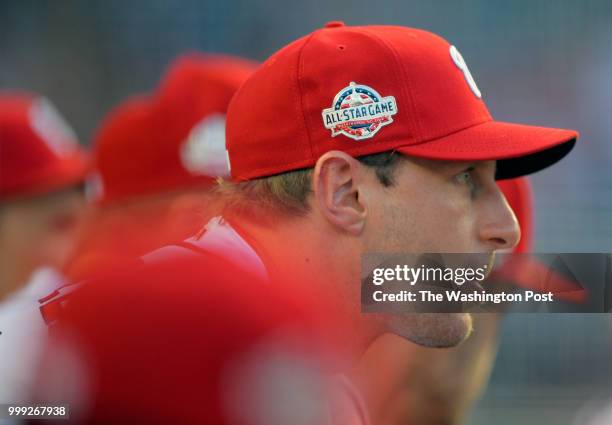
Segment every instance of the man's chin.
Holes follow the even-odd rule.
[[[389,323],[391,332],[421,346],[442,348],[453,347],[458,345],[468,337],[472,331],[472,316],[468,313],[420,313],[418,314],[407,314],[394,316]]]

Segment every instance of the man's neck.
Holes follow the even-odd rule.
[[[261,255],[266,267],[273,276],[284,277],[293,276],[300,280],[307,279],[309,284],[316,283],[312,279],[330,280],[347,283],[350,279],[350,270],[347,264],[334,264],[330,260],[330,251],[334,250],[335,241],[321,240],[319,232],[308,219],[296,218],[286,219],[280,218],[272,224],[264,223],[257,223],[245,220],[240,220],[236,223],[246,238],[255,243],[253,248]],[[236,220],[230,220],[233,225]]]
[[[371,341],[363,331],[363,327],[354,320],[360,316],[360,247],[355,244],[355,240],[339,234],[334,234],[334,230],[325,223],[317,222],[315,217],[276,219],[273,224],[262,224],[244,220],[227,219],[251,245],[260,256],[270,276],[277,281],[285,281],[297,283],[313,290],[316,297],[323,303],[327,302],[333,309],[333,314],[339,321],[338,328],[345,326],[342,345],[354,362],[363,353]]]

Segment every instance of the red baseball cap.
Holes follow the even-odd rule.
[[[230,177],[227,153],[225,145],[225,117],[230,100],[238,89],[255,70],[258,64],[249,60],[237,57],[196,53],[190,53],[181,56],[172,63],[159,85],[155,95],[153,109],[158,123],[157,130],[160,138],[174,141],[175,146],[179,146],[181,169],[186,169],[190,175],[205,175],[215,177]]]
[[[238,58],[191,54],[179,58],[171,66],[161,82],[157,92],[148,98],[142,96],[128,99],[112,111],[102,125],[95,139],[95,165],[98,175],[92,184],[99,186],[97,198],[102,204],[137,196],[197,186],[211,186],[217,176],[229,176],[225,146],[225,113],[230,100],[237,89],[256,68],[253,62]]]
[[[151,124],[149,101],[146,96],[136,96],[128,99],[112,110],[102,124],[94,139],[93,164],[94,174],[89,178],[88,187],[94,200],[105,203],[157,190],[159,183],[154,175],[163,175],[164,168],[159,169],[157,150],[153,145],[155,143],[154,134]]]
[[[422,30],[395,26],[345,26],[340,21],[332,23],[284,47],[269,58],[237,92],[228,110],[227,143],[233,177],[241,181],[313,166],[322,154],[331,150],[341,150],[356,157],[393,150],[416,157],[444,160],[498,160],[497,179],[516,177],[535,172],[556,162],[571,150],[578,136],[574,130],[545,128],[494,121],[463,58],[457,49],[439,36]]]
[[[75,134],[51,103],[46,98],[27,93],[0,93],[0,200],[24,196],[35,196],[76,184],[83,180],[86,169],[85,155],[79,147]]]

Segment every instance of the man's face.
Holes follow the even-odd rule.
[[[83,195],[79,189],[69,189],[32,198],[23,199],[6,204],[0,211],[0,250],[10,252],[12,258],[19,259],[11,266],[19,268],[28,273],[37,267],[46,266],[60,268],[64,263],[73,248],[80,226],[85,203]],[[14,288],[0,288],[0,293]],[[22,284],[27,282],[18,282]]]
[[[514,215],[494,180],[495,161],[465,162],[452,162],[417,159],[404,159],[396,169],[394,186],[385,188],[381,186],[375,193],[375,201],[379,208],[371,209],[368,242],[368,249],[392,252],[411,252],[415,253],[430,252],[487,253],[500,249],[512,248],[520,238],[518,224]]]
[[[492,253],[497,250],[511,248],[518,243],[520,236],[517,220],[494,181],[496,161],[462,162],[451,162],[404,158],[395,171],[395,185],[386,187],[375,181],[367,180],[370,187],[368,191],[368,219],[364,233],[364,251],[369,252],[420,253],[452,252],[457,253]],[[467,336],[471,327],[471,318],[466,314],[428,314],[412,315],[406,314],[384,319],[391,331],[423,345],[448,346],[456,345]]]

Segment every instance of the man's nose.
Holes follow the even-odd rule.
[[[491,198],[480,231],[480,237],[483,242],[494,250],[512,249],[518,244],[521,235],[519,225],[515,215],[501,192],[497,191]]]

